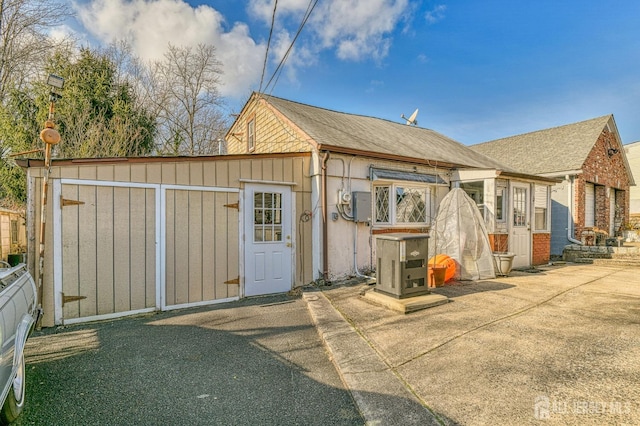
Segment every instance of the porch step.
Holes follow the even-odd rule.
[[[629,245],[620,247],[602,246],[591,246],[569,245],[564,247],[563,260],[570,262],[581,263],[589,263],[600,264],[604,261],[615,261],[611,264],[625,264],[622,262],[630,262],[631,265],[636,261],[640,262],[640,247],[637,245]]]

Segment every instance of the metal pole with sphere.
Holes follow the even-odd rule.
[[[60,142],[61,137],[54,124],[55,103],[61,96],[55,89],[62,90],[64,85],[64,78],[51,74],[47,80],[47,84],[51,86],[49,110],[48,117],[40,134],[40,139],[45,143],[44,154],[44,172],[42,184],[42,193],[41,202],[39,260],[38,289],[38,300],[39,308],[42,308],[43,302],[43,286],[44,266],[45,244],[46,214],[49,174],[50,176],[52,147]]]

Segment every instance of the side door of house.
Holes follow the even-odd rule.
[[[292,258],[293,248],[292,219],[292,195],[291,188],[287,186],[255,184],[248,184],[245,189],[244,200],[245,258],[245,277],[244,296],[250,296],[285,292],[292,289],[293,277],[293,263]]]
[[[530,184],[513,182],[511,190],[512,194],[511,201],[511,222],[510,249],[515,255],[513,262],[513,267],[526,267],[530,266],[532,241],[531,227],[530,198]]]

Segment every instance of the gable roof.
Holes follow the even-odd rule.
[[[408,125],[377,118],[334,111],[299,103],[268,95],[254,93],[278,111],[302,131],[312,138],[318,150],[395,158],[399,159],[403,158],[442,162],[453,166],[495,169],[506,171],[515,171],[497,161],[471,149],[464,145],[433,130]]]
[[[580,170],[603,130],[609,124],[619,141],[612,114],[588,120],[491,141],[470,146],[471,149],[495,159],[518,171],[534,174],[552,174]]]

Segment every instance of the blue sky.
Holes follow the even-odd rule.
[[[268,87],[267,93],[315,106],[402,122],[400,114],[408,115],[419,107],[418,123],[468,145],[583,120],[613,113],[624,144],[640,140],[640,2],[628,0],[607,2],[587,0],[577,1],[462,0],[454,1],[364,0],[320,0],[299,37],[276,85]],[[121,37],[130,40],[137,54],[146,59],[159,58],[167,42],[188,45],[214,43],[225,73],[223,91],[230,113],[239,111],[250,92],[259,88],[274,0],[74,0],[78,18],[68,29],[91,44],[107,43]],[[266,76],[268,80],[295,33],[310,0],[279,0]]]

